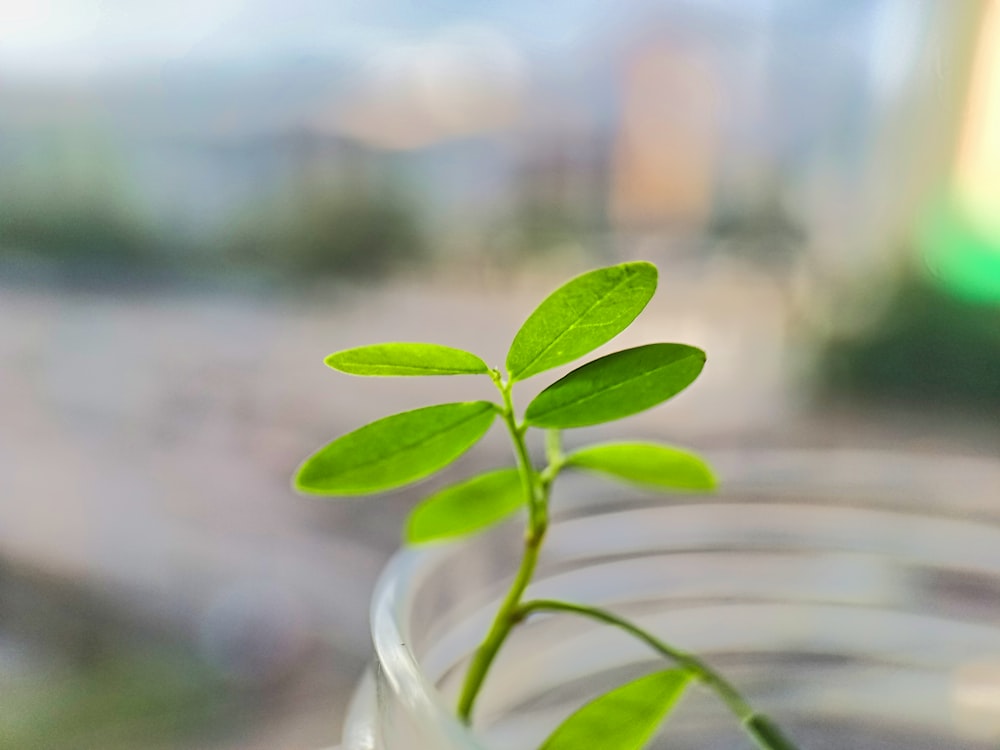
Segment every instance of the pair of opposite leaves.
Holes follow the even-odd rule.
[[[340,437],[308,458],[296,473],[295,488],[313,495],[362,495],[392,489],[422,479],[457,459],[484,435],[503,408],[491,401],[472,401],[429,406],[382,418]],[[524,323],[511,344],[506,360],[509,385],[576,359],[602,345],[629,326],[650,300],[658,284],[656,267],[646,262],[631,262],[594,270],[569,281],[546,298]],[[655,343],[619,351],[582,365],[542,391],[525,409],[524,425],[558,430],[608,422],[649,409],[681,391],[698,376],[706,359],[701,349],[681,344]],[[525,502],[518,472],[512,468],[487,473],[448,488],[425,500],[411,515],[406,539],[415,542],[462,534],[490,525]],[[562,465],[600,471],[634,483],[670,489],[709,489],[715,484],[710,470],[698,456],[667,446],[633,442],[591,446],[569,454]],[[324,360],[329,367],[354,375],[387,376],[494,374],[476,354],[436,344],[416,343],[382,343],[337,352]]]

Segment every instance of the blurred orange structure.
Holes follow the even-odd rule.
[[[692,40],[669,35],[656,37],[637,46],[626,61],[622,86],[623,112],[613,156],[611,213],[615,222],[624,227],[672,224],[690,228],[700,227],[706,222],[711,211],[715,178],[714,163],[719,151],[719,114],[720,82],[712,63],[712,51]]]

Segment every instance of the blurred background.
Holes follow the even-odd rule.
[[[377,572],[398,543],[401,519],[426,486],[350,503],[296,497],[288,481],[298,462],[325,441],[384,414],[437,401],[488,397],[489,385],[464,379],[370,383],[329,372],[321,359],[336,349],[383,340],[428,340],[471,349],[498,365],[522,318],[567,276],[601,264],[643,257],[661,265],[661,292],[622,342],[677,339],[708,350],[706,375],[674,404],[609,428],[713,450],[760,446],[879,448],[995,457],[1000,433],[1000,0],[754,0],[508,3],[275,0],[0,0],[0,748],[306,750],[336,743],[347,697],[368,656],[367,603]],[[508,450],[496,434],[463,459],[463,467],[499,465]]]

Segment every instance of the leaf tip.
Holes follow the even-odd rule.
[[[326,366],[332,369],[340,371],[341,368],[338,365],[338,359],[341,353],[339,351],[330,354],[323,358],[323,362]]]
[[[701,482],[697,484],[693,484],[687,490],[698,493],[712,493],[717,491],[719,486],[719,479],[712,469],[706,465],[704,475],[700,478]]]
[[[300,494],[311,495],[315,495],[319,494],[318,489],[307,482],[303,475],[304,474],[303,467],[300,467],[295,473],[292,478],[291,484],[293,491]]]
[[[409,546],[418,546],[425,541],[413,521],[412,513],[404,526],[402,531],[401,540],[404,545]]]
[[[407,517],[402,530],[402,542],[407,546],[422,546],[440,539],[441,535],[435,533],[433,528],[428,528],[423,518],[424,512],[427,502],[426,498],[410,511]]]
[[[645,260],[627,261],[623,266],[627,269],[629,269],[649,275],[655,279],[658,279],[659,272],[657,267],[653,262]]]
[[[337,494],[325,490],[317,480],[315,475],[314,456],[311,456],[300,464],[293,474],[291,483],[293,491],[299,494],[313,496],[327,496]]]

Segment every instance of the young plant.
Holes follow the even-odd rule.
[[[718,695],[761,749],[793,750],[794,746],[767,717],[754,711],[734,687],[699,658],[674,647],[612,612],[582,603],[525,598],[547,532],[551,487],[562,470],[575,469],[598,472],[622,481],[660,490],[711,490],[716,483],[710,467],[699,456],[679,448],[647,442],[611,442],[562,452],[561,430],[606,423],[647,410],[678,394],[699,376],[706,358],[699,348],[677,343],[652,343],[612,353],[581,365],[540,392],[519,416],[512,401],[514,384],[587,355],[627,328],[651,300],[657,284],[657,268],[648,262],[631,262],[593,270],[569,281],[544,300],[522,325],[509,348],[504,373],[469,352],[429,343],[382,343],[336,352],[324,360],[331,368],[354,375],[385,376],[479,375],[491,379],[499,394],[499,401],[449,402],[384,417],[333,441],[307,459],[296,473],[295,487],[304,493],[337,496],[369,494],[413,483],[447,466],[475,444],[499,417],[510,436],[517,466],[490,471],[442,489],[420,502],[409,515],[405,536],[410,545],[458,537],[486,529],[525,507],[527,520],[522,559],[491,626],[470,661],[458,701],[457,715],[468,724],[486,676],[511,630],[535,613],[561,613],[594,619],[627,632],[673,663],[673,667],[629,682],[588,703],[564,721],[543,744],[541,750],[598,747],[608,750],[637,750],[645,745],[691,682],[700,682]],[[546,462],[540,469],[531,461],[526,436],[531,429],[545,430]]]

